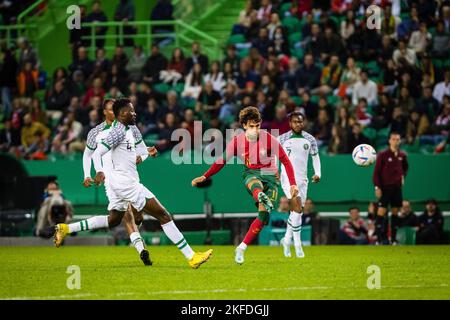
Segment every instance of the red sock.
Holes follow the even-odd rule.
[[[262,192],[262,189],[258,188],[254,188],[256,189],[253,189],[252,194],[255,201],[255,202],[259,202],[258,197],[259,192]]]
[[[264,226],[262,221],[257,218],[256,218],[251,225],[243,241],[246,245],[249,245],[257,236]]]

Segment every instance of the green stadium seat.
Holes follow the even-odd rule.
[[[373,128],[372,128],[367,127],[363,129],[362,134],[372,141],[376,141],[375,140],[377,136],[377,131]]]
[[[289,36],[288,41],[290,45],[290,46],[294,46],[294,45],[302,40],[302,36],[301,32],[296,32],[290,35]]]
[[[311,102],[317,104],[320,98],[318,95],[312,95],[311,98]]]
[[[300,20],[294,17],[287,17],[282,20],[282,25],[288,29],[289,33],[301,32],[301,27]]]
[[[449,67],[450,69],[450,59],[446,59],[444,63],[444,68],[448,69]]]
[[[296,106],[300,106],[302,104],[302,100],[301,97],[297,96],[291,96],[291,98],[296,105]]]
[[[443,66],[443,61],[440,59],[432,59],[433,66],[436,68],[442,68]]]
[[[154,87],[154,89],[160,93],[165,94],[171,89],[171,86],[165,83],[159,83],[161,84],[156,84]]]
[[[172,87],[173,90],[177,92],[178,96],[180,96],[184,89],[184,83],[179,83]]]
[[[404,245],[415,245],[416,243],[416,231],[414,228],[410,227],[402,227],[398,229],[397,234],[397,240],[399,244]]]
[[[295,57],[300,61],[302,61],[303,60],[304,52],[302,48],[299,48],[291,47],[291,54]]]
[[[248,42],[244,35],[240,34],[235,34],[230,36],[227,42],[227,44],[233,44],[244,43]]]
[[[285,17],[286,12],[290,10],[292,5],[290,2],[289,3],[285,3],[281,6],[280,10],[279,15],[281,19],[284,17]]]
[[[341,100],[340,97],[332,94],[333,95],[329,95],[327,98],[328,103],[332,106],[335,107],[339,104]]]
[[[241,59],[248,56],[249,54],[249,49],[247,48],[243,49],[238,50],[237,55],[240,59]]]

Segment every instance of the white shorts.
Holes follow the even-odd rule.
[[[105,184],[106,195],[107,195],[109,201],[108,210],[115,210],[123,212],[128,210],[128,204],[131,204],[138,212],[143,209],[148,199],[155,198],[154,194],[150,191],[143,185],[140,183],[125,186],[122,188],[117,188],[113,187],[109,184]]]
[[[299,192],[298,197],[300,197],[302,207],[304,207],[306,202],[308,185],[308,181],[307,179],[303,180],[296,179]],[[290,184],[288,179],[283,179],[282,177],[281,182],[281,186],[285,195],[288,199],[291,199],[290,188]]]

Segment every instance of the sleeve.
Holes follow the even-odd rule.
[[[403,158],[402,166],[403,168],[403,176],[406,177],[408,172],[409,166],[409,165],[406,154],[405,154]]]
[[[148,157],[148,152],[147,147],[144,141],[141,133],[138,127],[136,126],[130,126],[131,131],[132,129],[133,136],[135,140],[136,152],[137,155],[141,157],[142,161],[145,161]]]
[[[383,161],[382,156],[378,156],[376,160],[376,164],[375,167],[373,174],[373,182],[375,186],[380,188],[381,186],[381,179],[382,161]]]
[[[96,139],[97,133],[95,129],[95,128],[89,131],[86,141],[86,147],[92,151],[94,151],[97,147],[97,143]]]
[[[115,127],[115,128],[111,130],[106,138],[102,140],[102,142],[98,145],[93,154],[92,158],[94,163],[94,167],[96,172],[103,171],[102,161],[101,160],[102,156],[119,145],[121,141],[125,138],[125,132],[124,128],[119,127]]]
[[[215,161],[204,175],[207,179],[211,177],[213,175],[219,172],[224,166],[226,162],[234,156],[235,156],[235,152],[237,144],[237,140],[235,136],[231,142],[227,145],[225,155],[219,158]]]
[[[103,172],[103,166],[102,161],[101,159],[103,155],[110,151],[110,150],[107,146],[107,145],[102,142],[102,143],[98,145],[97,149],[93,152],[92,159],[94,163],[94,167],[96,172]]]
[[[311,140],[310,154],[312,158],[313,166],[315,175],[321,177],[321,164],[319,155],[318,151],[319,151],[316,139],[313,136]]]
[[[274,147],[280,161],[283,165],[284,166],[291,186],[297,184],[295,178],[294,170],[290,160],[289,159],[281,145],[274,137],[272,140],[272,151]]]
[[[87,147],[86,147],[83,154],[83,164],[84,178],[87,178],[91,176],[90,174],[91,172],[91,162],[94,151]]]

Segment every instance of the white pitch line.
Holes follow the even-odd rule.
[[[345,289],[367,289],[366,287],[346,286],[339,286],[335,287],[329,286],[315,286],[311,287],[297,287],[275,288],[245,289],[247,288],[229,289],[196,290],[170,290],[164,291],[142,292],[119,292],[112,295],[118,297],[122,296],[145,295],[149,296],[169,294],[171,295],[190,294],[226,293],[241,292],[254,292],[277,291],[297,291],[320,290]],[[45,299],[49,300],[66,299],[72,299],[90,297],[100,297],[103,295],[92,293],[82,293],[82,294],[51,296],[45,296],[13,297],[9,298],[9,297],[0,298],[0,300],[34,300],[32,299],[40,300]],[[380,289],[394,289],[417,288],[438,288],[449,287],[449,284],[441,284],[433,286],[421,285],[405,285],[383,286]]]

